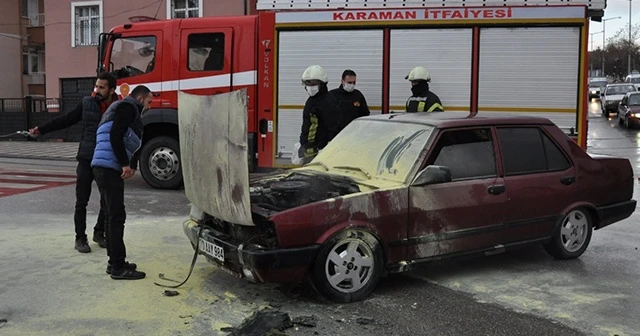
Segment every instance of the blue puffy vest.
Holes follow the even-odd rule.
[[[116,108],[121,104],[130,104],[135,108],[136,114],[134,121],[128,128],[124,135],[124,142],[127,155],[130,161],[135,152],[141,147],[142,125],[140,113],[141,106],[133,97],[129,96],[124,99],[117,101],[111,104],[103,116],[98,128],[96,136],[96,144],[91,165],[91,167],[100,167],[113,169],[122,173],[122,167],[118,161],[113,150],[110,138],[110,133],[112,126]]]

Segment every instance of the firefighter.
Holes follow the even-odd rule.
[[[419,66],[413,68],[405,78],[410,81],[412,86],[411,89],[413,95],[407,100],[405,108],[406,112],[427,112],[444,111],[444,108],[438,96],[429,90],[429,84],[431,80],[429,72],[423,67]]]
[[[370,115],[370,113],[365,97],[359,90],[355,89],[356,81],[356,73],[352,70],[346,69],[342,75],[341,85],[337,88],[330,91],[330,93],[334,95],[340,105],[340,109],[343,113],[342,118],[345,126],[355,119],[361,117]]]
[[[328,78],[324,69],[318,65],[310,65],[303,73],[301,79],[304,86],[309,96],[305,104],[303,112],[303,120],[300,137],[300,147],[298,151],[298,155],[302,160],[302,165],[310,162],[318,153],[322,149],[326,146],[341,129],[343,124],[339,111],[339,107],[336,100],[327,88]]]

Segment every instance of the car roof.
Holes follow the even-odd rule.
[[[608,86],[630,86],[634,84],[632,83],[615,83],[611,84],[606,85]]]
[[[470,116],[470,114],[465,112],[428,112],[406,113],[397,113],[373,115],[361,118],[359,119],[365,119],[416,124],[421,124],[434,126],[438,128],[445,128],[467,126],[481,126],[504,125],[553,125],[553,123],[547,118],[524,115],[516,112],[512,113],[506,112],[480,112],[474,116]]]

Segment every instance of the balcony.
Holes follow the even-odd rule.
[[[38,27],[43,27],[44,25],[45,19],[44,13],[30,15],[29,20],[27,27],[29,28]]]
[[[26,81],[28,85],[44,85],[45,83],[45,74],[46,73],[43,72],[39,73],[31,73],[27,75],[25,75]]]

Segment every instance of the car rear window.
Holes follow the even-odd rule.
[[[502,152],[506,176],[564,170],[570,167],[571,163],[563,153],[539,127],[500,127],[498,130],[498,136]]]

